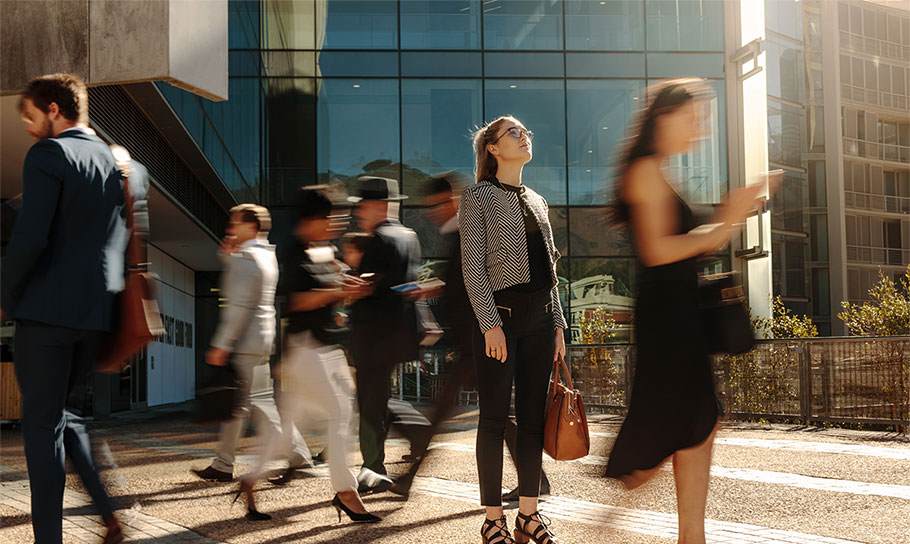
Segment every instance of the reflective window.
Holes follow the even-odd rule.
[[[565,2],[566,20],[566,48],[572,50],[645,50],[643,1],[637,0],[571,0]]]
[[[722,0],[647,0],[646,5],[646,21],[647,49],[654,51],[671,51],[682,50],[699,51],[703,50],[723,51],[723,24],[724,20]]]
[[[566,77],[624,77],[641,78],[645,77],[645,55],[641,53],[566,53]]]
[[[515,49],[538,50],[559,49],[563,48],[562,3],[551,0],[485,0],[483,6],[484,48],[489,49]]]
[[[419,195],[418,184],[423,182],[429,175],[449,170],[457,170],[467,178],[471,178],[473,170],[473,154],[470,136],[472,128],[482,123],[482,86],[480,80],[402,80],[402,144],[404,191],[411,194],[411,201]]]
[[[802,155],[805,151],[805,126],[803,112],[801,108],[787,104],[769,100],[768,105],[768,128],[769,162],[788,165],[801,168]]]
[[[643,93],[643,82],[616,80],[584,81],[568,80],[566,84],[567,100],[567,112],[569,200],[571,204],[603,204],[612,200],[612,191],[607,184],[612,176],[611,164],[619,151],[619,147],[638,103],[635,99]]]
[[[481,77],[483,60],[481,52],[401,52],[401,75],[405,77]]]
[[[399,156],[399,101],[397,80],[381,80],[329,79],[317,81],[317,163],[320,182],[328,182],[336,178],[341,179],[359,175],[367,172],[400,179]]]
[[[793,1],[769,0],[765,0],[765,23],[767,28],[776,32],[798,40],[802,39],[802,13],[803,7],[801,3]]]
[[[264,29],[263,40],[263,48],[276,49],[313,49],[315,45],[315,4],[311,1],[277,0],[266,0],[263,4]]]
[[[316,177],[315,173],[316,125],[315,80],[311,79],[266,79],[267,91],[265,101],[268,162],[264,197],[265,203],[291,203],[296,189],[301,186],[315,183]]]
[[[406,49],[480,49],[480,34],[481,0],[402,0],[400,4],[401,16],[401,48]]]
[[[769,95],[801,103],[805,100],[806,72],[802,49],[788,44],[778,43],[774,41],[766,41],[767,90]]]
[[[352,52],[322,51],[317,54],[317,65],[318,75],[322,77],[364,77],[379,76],[394,77],[398,76],[398,54],[394,52]]]
[[[230,49],[256,49],[260,47],[260,3],[254,0],[237,0],[228,2],[228,22],[229,28],[228,45]]]
[[[573,256],[619,256],[630,257],[635,255],[628,229],[624,227],[616,227],[610,223],[608,212],[606,207],[574,207],[570,209],[569,228],[571,243],[571,251]]]
[[[568,241],[569,233],[568,226],[568,208],[564,207],[549,207],[549,219],[554,239],[554,243],[561,255],[565,256],[569,254]]]
[[[395,49],[398,45],[397,29],[398,25],[397,15],[398,9],[397,2],[393,0],[324,0],[316,3],[317,37],[316,49]]]
[[[582,329],[586,326],[585,321],[604,317],[604,312],[614,323],[610,330],[613,340],[630,340],[633,321],[636,265],[634,259],[572,258],[570,262],[570,273],[568,289],[569,306],[571,315],[571,337],[577,341],[581,339]]]
[[[794,232],[805,232],[808,226],[804,224],[805,216],[805,210],[807,202],[806,183],[803,174],[787,171],[784,176],[782,185],[772,198],[772,229]]]
[[[648,76],[652,78],[707,77],[724,77],[724,58],[722,54],[691,54],[669,53],[647,53]]]
[[[564,57],[563,53],[510,53],[484,53],[484,69],[486,77],[564,77]]]
[[[565,171],[566,162],[565,147],[565,108],[563,82],[550,80],[487,80],[485,95],[485,120],[490,120],[501,115],[514,115],[534,133],[533,159],[524,169],[524,182],[545,197],[551,205],[566,204]]]

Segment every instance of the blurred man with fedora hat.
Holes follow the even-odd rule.
[[[414,300],[394,291],[392,287],[416,280],[421,258],[420,246],[416,233],[398,222],[398,204],[408,197],[400,194],[398,180],[364,175],[358,179],[358,196],[348,197],[356,206],[354,213],[361,230],[370,235],[357,272],[373,283],[372,293],[352,304],[350,320],[351,329],[350,348],[356,367],[357,397],[360,415],[360,439],[363,467],[358,478],[362,490],[383,491],[392,486],[384,465],[384,443],[388,433],[390,408],[395,422],[401,424],[403,434],[414,442],[419,432],[425,432],[430,423],[409,405],[389,402],[391,394],[391,372],[398,364],[417,359],[422,327],[426,330],[439,329],[433,322],[427,322]]]

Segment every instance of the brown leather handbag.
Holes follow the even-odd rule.
[[[135,227],[133,201],[128,177],[130,160],[129,154],[123,147],[111,146],[117,165],[123,173],[123,188],[126,212],[126,220],[129,237],[126,253],[127,259],[127,266],[124,290],[119,293],[119,322],[115,323],[114,329],[102,347],[98,357],[97,370],[106,373],[119,373],[131,358],[153,340],[165,332],[154,290],[155,275],[148,272],[147,252],[146,241],[137,232]]]
[[[574,460],[586,456],[590,449],[590,440],[585,410],[581,394],[574,386],[569,368],[561,355],[554,364],[548,396],[544,436],[544,449],[554,460]],[[566,385],[561,384],[560,373],[564,376]]]

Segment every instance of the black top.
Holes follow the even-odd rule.
[[[336,258],[334,246],[322,246],[310,247],[298,246],[295,251],[293,266],[288,269],[289,277],[285,288],[289,303],[293,294],[306,292],[316,289],[328,289],[338,287],[342,280],[343,267]],[[288,312],[287,333],[296,333],[311,331],[316,338],[326,344],[340,343],[345,329],[337,325],[335,321],[334,305],[327,305],[320,308],[308,311]]]
[[[501,183],[498,180],[494,183],[504,190],[517,193],[523,216],[528,250],[528,260],[530,272],[530,282],[516,285],[500,291],[501,292],[514,292],[527,293],[550,289],[552,280],[549,268],[549,258],[540,225],[528,204],[524,185],[516,186]]]

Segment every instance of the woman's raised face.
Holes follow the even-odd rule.
[[[493,143],[489,144],[490,152],[496,157],[498,161],[512,161],[526,163],[531,160],[533,151],[532,146],[533,133],[528,130],[518,120],[507,119],[498,129],[493,139]]]
[[[705,126],[707,118],[707,109],[708,101],[697,99],[690,101],[674,110],[659,116],[656,121],[655,147],[661,154],[669,156],[688,151],[696,142],[705,136]]]

